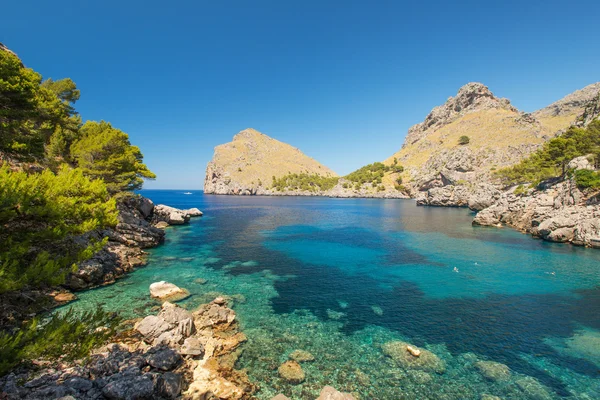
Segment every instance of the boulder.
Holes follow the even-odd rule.
[[[476,367],[483,376],[487,379],[493,381],[505,381],[509,380],[511,376],[511,372],[508,366],[504,364],[496,362],[490,361],[479,361],[475,363]]]
[[[167,372],[160,375],[157,381],[157,388],[159,394],[167,399],[177,399],[182,389],[183,379],[181,375],[176,373],[171,372]]]
[[[279,376],[288,382],[293,384],[297,384],[302,383],[305,379],[305,374],[302,368],[298,362],[291,360],[289,360],[280,365],[278,369]]]
[[[135,326],[135,329],[142,334],[146,342],[152,343],[156,339],[162,334],[167,331],[173,328],[174,326],[165,321],[163,318],[156,316],[151,315],[146,317]]]
[[[169,371],[175,368],[182,360],[180,355],[174,350],[168,347],[161,346],[156,348],[150,349],[146,354],[146,360],[149,365],[160,370]]]
[[[162,318],[169,323],[174,324],[179,324],[179,322],[192,318],[192,313],[186,310],[185,309],[167,301],[162,304],[161,310],[157,316]]]
[[[201,356],[204,352],[204,347],[198,338],[194,337],[190,337],[185,339],[183,345],[181,346],[180,353],[183,355],[197,356]]]
[[[70,292],[63,292],[59,293],[54,296],[54,300],[60,303],[64,303],[73,301],[77,299],[76,295]]]
[[[519,388],[523,391],[527,399],[536,400],[549,400],[553,398],[553,397],[547,388],[534,378],[532,377],[525,377],[517,380],[516,383]]]
[[[196,217],[201,216],[204,214],[197,208],[191,208],[183,211],[188,214],[191,217]]]
[[[163,300],[170,298],[172,299],[177,298],[181,299],[189,295],[188,292],[171,283],[164,281],[160,281],[151,284],[149,288],[151,297]]]
[[[401,341],[393,341],[385,343],[382,347],[383,353],[390,358],[399,366],[405,369],[415,369],[440,373],[444,373],[446,368],[445,363],[436,355],[429,351]],[[418,353],[418,357],[414,355]]]
[[[102,389],[102,393],[107,399],[114,400],[150,399],[152,398],[154,390],[154,384],[150,374],[138,375],[132,375],[124,373],[112,375],[110,382]]]
[[[181,210],[176,208],[164,205],[158,205],[154,207],[153,219],[152,220],[155,224],[161,221],[168,223],[170,225],[180,225],[189,222],[190,216],[185,210]]]

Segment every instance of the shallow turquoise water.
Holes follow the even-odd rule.
[[[314,398],[322,386],[329,384],[341,390],[354,392],[363,399],[478,399],[485,393],[508,398],[553,398],[600,399],[600,252],[538,241],[508,229],[471,227],[472,216],[468,210],[416,207],[413,201],[401,200],[204,196],[199,192],[189,196],[177,191],[144,191],[153,201],[179,207],[200,207],[206,215],[187,226],[169,228],[166,244],[150,251],[150,264],[112,285],[82,293],[74,306],[82,310],[100,303],[129,317],[142,316],[158,304],[149,299],[148,286],[156,280],[167,280],[189,290],[192,296],[180,304],[192,308],[221,294],[231,295],[242,326],[249,339],[239,364],[261,388],[256,397],[268,400],[279,391],[295,399]],[[429,373],[401,369],[382,353],[381,345],[392,340],[402,340],[429,349],[447,363],[445,374]],[[315,356],[315,362],[303,364],[307,378],[304,384],[292,386],[277,377],[277,367],[295,349],[307,350]],[[509,366],[513,374],[508,381],[487,381],[475,366],[478,360],[498,361]]]

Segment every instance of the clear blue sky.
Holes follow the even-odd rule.
[[[140,146],[150,167],[159,177],[146,188],[201,188],[205,167],[212,156],[214,146],[228,141],[239,131],[250,126],[293,145],[343,175],[367,163],[384,159],[400,148],[408,127],[421,121],[431,109],[456,93],[459,87],[470,81],[482,81],[498,96],[510,98],[517,107],[528,112],[538,109],[581,87],[600,80],[600,1],[450,1],[428,2],[374,1],[127,1],[37,1],[23,0],[3,2],[0,29],[0,40],[17,53],[26,64],[50,78],[72,77],[83,93],[76,107],[85,119],[106,120],[130,134],[132,142]]]

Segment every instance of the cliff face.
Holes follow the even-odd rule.
[[[497,98],[487,87],[479,83],[469,83],[461,88],[456,97],[449,98],[446,103],[433,109],[423,122],[410,128],[403,147],[384,163],[391,164],[395,157],[405,168],[405,181],[409,182],[420,204],[466,206],[470,194],[491,182],[493,171],[515,164],[530,154],[546,141],[580,120],[586,111],[592,116],[597,112],[589,107],[600,91],[600,83],[589,85],[542,109],[533,113],[520,112],[506,99]],[[462,136],[468,137],[468,143],[459,143]]]
[[[233,141],[216,147],[213,158],[208,164],[205,177],[204,192],[210,194],[232,194],[237,195],[256,194],[271,185],[273,175],[278,178],[289,173],[306,173],[329,177],[336,177],[337,173],[304,154],[300,150],[280,141],[276,140],[253,129],[245,129],[234,136]]]

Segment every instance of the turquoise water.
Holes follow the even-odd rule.
[[[154,281],[167,280],[189,290],[192,296],[179,303],[190,309],[221,294],[231,296],[243,329],[249,338],[238,366],[247,369],[252,380],[261,387],[256,397],[266,400],[281,392],[295,399],[314,399],[324,384],[355,393],[362,399],[479,399],[483,393],[509,399],[600,398],[600,251],[542,242],[508,229],[471,227],[472,214],[467,210],[416,207],[413,201],[403,200],[203,196],[201,192],[185,196],[182,191],[143,191],[156,202],[184,208],[199,207],[206,215],[187,226],[168,228],[166,244],[150,251],[150,265],[109,286],[81,293],[74,306],[82,310],[99,303],[128,317],[144,316],[158,305],[149,298],[148,287]],[[444,374],[403,369],[382,353],[382,344],[397,340],[409,342],[435,353],[447,365]],[[307,380],[301,385],[289,385],[278,377],[277,368],[296,349],[309,351],[317,360],[303,364]],[[476,365],[481,360],[505,363],[513,372],[508,380],[494,382],[483,377]]]

